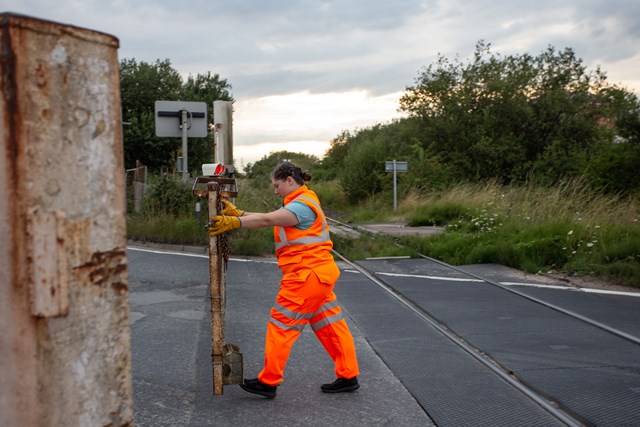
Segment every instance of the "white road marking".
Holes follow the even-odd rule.
[[[128,250],[143,252],[159,254],[171,255],[191,257],[210,259],[208,255],[200,254],[196,254],[185,252],[179,252],[164,250],[154,250],[135,247],[127,247]],[[260,260],[237,258],[229,258],[229,261],[240,262],[252,262],[273,264],[277,264],[277,261],[269,260]]]
[[[607,290],[579,287],[579,288],[569,286],[545,284],[541,283],[511,282],[497,282],[500,284],[506,286],[521,286],[572,291],[589,293],[613,295],[640,297],[640,292],[631,292]],[[418,278],[443,281],[470,282],[484,282],[480,279],[460,278],[437,276],[406,274],[379,272],[375,272],[376,275],[397,277]],[[350,273],[359,273],[357,270],[343,270]]]
[[[498,282],[502,285],[509,286],[522,286],[573,291],[589,293],[626,296],[636,297],[640,297],[640,293],[619,291],[606,290],[589,288],[576,288],[567,286],[543,284],[539,283],[509,282]],[[458,278],[438,276],[420,275],[404,274],[380,272],[374,274],[381,275],[399,277],[421,278],[432,280],[466,282],[484,282],[480,279]],[[193,254],[185,252],[181,252],[154,250],[130,247],[127,247],[128,250],[160,254],[183,256],[191,257],[204,258],[209,259],[208,255]],[[240,262],[252,262],[273,264],[277,264],[277,261],[256,260],[239,258],[230,258],[229,261]],[[345,272],[361,274],[358,271],[347,269]]]

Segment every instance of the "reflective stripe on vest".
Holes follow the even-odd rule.
[[[280,227],[279,234],[280,242],[275,242],[275,249],[277,250],[285,246],[304,245],[322,243],[329,241],[330,237],[327,230],[328,226],[324,215],[319,205],[311,198],[302,195],[295,198],[292,202],[296,200],[301,199],[308,201],[313,205],[320,214],[319,215],[322,222],[322,230],[320,235],[316,236],[307,236],[289,241],[286,236],[285,227]]]
[[[302,332],[310,319],[320,314],[324,311],[339,307],[336,299],[324,304],[314,313],[304,313],[296,312],[285,307],[278,303],[273,306],[273,309],[277,312],[294,321],[303,320],[305,321],[291,325],[287,325],[271,316],[269,322],[284,330],[297,330]],[[338,321],[344,318],[342,311],[335,314],[321,319],[311,325],[312,329],[315,331],[327,325]]]

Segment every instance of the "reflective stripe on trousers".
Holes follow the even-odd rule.
[[[284,330],[288,330],[293,329],[302,332],[308,322],[311,324],[311,328],[315,331],[329,324],[342,320],[344,316],[336,300],[334,300],[324,304],[314,313],[304,313],[292,311],[276,302],[273,307],[273,310],[297,323],[286,324],[275,318],[272,315],[269,321],[270,322]],[[311,323],[310,320],[320,315],[325,311],[330,310],[335,308],[340,309],[340,312],[328,316],[324,316]]]

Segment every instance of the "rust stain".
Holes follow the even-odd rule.
[[[121,294],[129,290],[123,275],[127,272],[126,253],[124,250],[114,250],[106,252],[96,252],[91,255],[91,260],[79,266],[74,269],[81,277],[85,277],[89,280],[90,284],[102,288],[109,286]]]
[[[0,21],[0,86],[3,98],[0,102],[4,102],[4,113],[2,119],[2,125],[7,133],[7,139],[4,145],[4,155],[6,156],[7,174],[9,181],[6,186],[8,199],[17,201],[17,205],[11,211],[10,227],[14,230],[21,230],[24,225],[19,214],[20,202],[18,185],[19,181],[19,159],[21,153],[19,136],[22,132],[22,123],[18,100],[17,68],[16,51],[21,49],[20,36],[13,37],[12,26],[10,22],[11,16],[2,15]],[[20,266],[22,241],[18,239],[13,239],[13,265]],[[14,280],[14,283],[18,284],[20,280]]]
[[[71,265],[77,265],[90,258],[90,252],[89,245],[90,239],[89,237],[91,218],[82,218],[82,219],[71,222],[67,224],[67,229],[65,233],[67,244],[67,249],[70,253]]]
[[[42,89],[43,89],[47,86],[49,74],[49,70],[47,66],[43,64],[39,64],[36,68],[35,75],[35,82],[38,87]]]
[[[106,124],[104,120],[100,120],[97,124],[94,130],[92,137],[92,138],[96,139],[95,138],[100,135],[104,132],[106,128]]]

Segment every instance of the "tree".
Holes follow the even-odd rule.
[[[154,170],[163,166],[172,169],[181,150],[181,138],[161,138],[155,136],[155,101],[160,100],[176,101],[181,100],[207,103],[208,117],[212,117],[212,104],[214,100],[234,101],[229,91],[231,86],[216,74],[207,73],[188,77],[185,83],[179,72],[172,67],[168,59],[151,64],[144,62],[138,62],[134,59],[123,59],[120,63],[120,83],[121,89],[123,122],[129,123],[123,128],[125,166],[132,169],[137,159]],[[189,143],[189,167],[193,171],[203,163],[213,162],[213,135],[209,135],[205,138],[190,138]]]
[[[458,174],[458,179],[468,180],[498,178],[505,183],[527,180],[533,173],[540,180],[550,183],[567,176],[581,175],[588,169],[590,159],[604,142],[611,142],[619,129],[626,111],[637,107],[637,98],[628,96],[628,92],[607,84],[605,74],[599,69],[588,71],[570,47],[558,52],[553,46],[535,57],[528,54],[502,56],[491,52],[490,45],[478,42],[473,58],[466,62],[440,56],[436,63],[424,68],[413,86],[408,87],[400,102],[400,109],[421,121],[424,149]]]
[[[289,161],[298,165],[304,170],[308,170],[314,177],[314,170],[318,168],[320,164],[319,159],[315,156],[302,153],[295,153],[287,151],[278,151],[270,153],[254,163],[250,163],[245,166],[244,171],[247,178],[252,179],[256,185],[265,186],[271,185],[270,177],[272,172],[276,166],[284,161]]]
[[[327,180],[335,179],[343,168],[344,161],[349,149],[349,141],[352,137],[350,131],[343,131],[330,142],[330,147],[325,154],[321,164],[320,173],[323,178]]]

